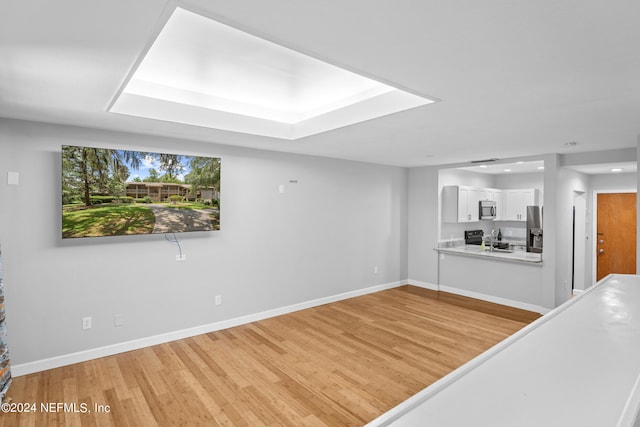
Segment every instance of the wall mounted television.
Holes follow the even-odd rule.
[[[64,145],[62,151],[62,239],[160,233],[170,233],[220,230],[220,183],[221,159],[216,157],[206,157],[186,155]]]

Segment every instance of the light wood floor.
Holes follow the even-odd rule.
[[[37,413],[0,414],[0,426],[170,426],[185,425],[290,426],[360,426],[370,421],[537,318],[539,314],[443,293],[403,285],[399,288],[355,298],[237,327],[74,365],[16,378],[9,393],[14,403],[36,403]],[[40,405],[49,402],[76,403],[80,412],[83,402],[92,413],[42,412]],[[110,413],[94,413],[94,404],[110,406]]]

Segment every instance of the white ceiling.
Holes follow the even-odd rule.
[[[500,175],[530,173],[542,173],[544,168],[544,161],[540,161],[496,162],[491,162],[465,167],[457,167],[456,169],[464,170],[477,173],[481,173],[495,175]],[[613,162],[593,163],[574,165],[567,165],[566,167],[588,175],[594,175],[618,173],[637,173],[637,161],[622,162]]]
[[[83,0],[2,0],[0,19],[0,116],[121,130],[228,144],[404,166],[457,163],[486,158],[507,158],[548,153],[564,153],[635,147],[640,133],[640,3],[636,0],[547,0],[524,2],[460,0],[456,1],[386,1],[378,0],[305,2],[286,0],[190,0],[182,2],[151,0],[117,0],[94,2]],[[391,85],[438,98],[440,102],[293,141],[244,134],[119,115],[105,111],[141,55],[156,36],[168,9],[178,5],[293,49]]]
[[[461,167],[457,169],[473,172],[489,174],[494,175],[528,173],[543,173],[544,161],[539,161],[518,162],[506,163],[492,163],[494,162],[479,164],[468,167]]]
[[[602,163],[596,164],[572,165],[567,167],[582,173],[590,175],[600,174],[623,173],[633,173],[637,172],[637,162],[633,161],[634,162],[628,162]],[[612,169],[622,169],[618,171],[612,171]]]

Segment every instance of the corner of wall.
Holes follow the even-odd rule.
[[[637,136],[638,141],[636,149],[636,158],[637,164],[640,164],[640,135]],[[636,250],[636,270],[637,274],[640,274],[640,251]],[[637,214],[636,223],[640,225],[640,197],[637,200]],[[640,227],[637,227],[636,240],[636,248],[640,248]],[[640,189],[640,173],[637,173],[637,189]]]

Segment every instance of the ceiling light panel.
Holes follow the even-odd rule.
[[[433,102],[433,100],[406,92],[324,62],[177,7],[109,111],[236,131],[293,139],[378,117]]]

